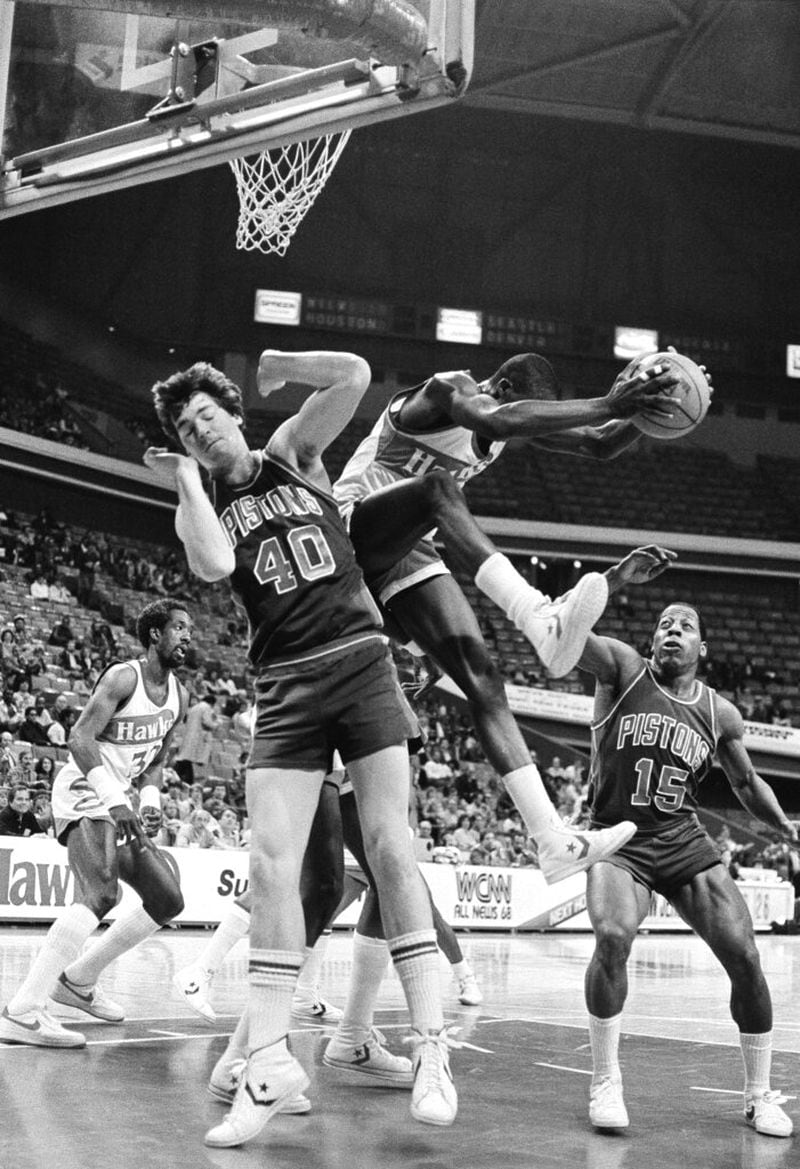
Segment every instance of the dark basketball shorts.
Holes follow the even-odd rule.
[[[699,873],[721,862],[721,852],[702,827],[695,817],[682,818],[681,823],[653,834],[637,834],[614,854],[607,858],[607,862],[630,872],[636,881],[652,892],[660,893],[667,898]],[[591,827],[603,827],[594,823]]]
[[[449,570],[444,563],[431,540],[423,539],[405,556],[384,573],[367,581],[370,591],[385,606],[394,596],[431,577],[449,574]]]
[[[407,709],[402,702],[396,674],[387,646],[377,639],[359,647],[300,664],[262,671],[256,682],[256,718],[252,748],[248,768],[277,767],[330,772],[334,750],[345,764],[406,741],[410,732]]]

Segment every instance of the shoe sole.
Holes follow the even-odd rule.
[[[85,1048],[86,1044],[86,1038],[75,1032],[75,1042],[71,1038],[62,1040],[54,1037],[37,1036],[34,1031],[21,1037],[16,1033],[12,1035],[6,1033],[4,1029],[0,1029],[0,1042],[13,1045],[69,1049]]]
[[[183,1002],[194,1012],[206,1021],[210,1023],[217,1023],[217,1015],[209,1005],[205,1010],[200,1005],[192,1001],[192,995],[185,990],[183,985],[176,976],[172,980],[173,986],[180,996]]]
[[[101,1021],[112,1023],[120,1023],[125,1021],[124,1011],[113,1015],[107,1012],[102,1014],[103,1009],[82,1001],[79,996],[73,997],[68,990],[64,991],[58,986],[49,996],[51,1000],[59,1004],[73,1008]]]
[[[792,1136],[794,1131],[792,1126],[788,1131],[778,1132],[773,1132],[757,1127],[756,1123],[745,1116],[746,1123],[752,1130],[760,1135],[764,1135],[779,1139],[785,1139]]]
[[[322,1060],[323,1064],[329,1068],[351,1072],[367,1077],[391,1086],[410,1089],[413,1085],[413,1072],[410,1068],[408,1073],[387,1072],[354,1063],[350,1061],[339,1061],[323,1053]]]
[[[593,1119],[590,1115],[590,1122],[594,1128],[605,1130],[619,1130],[629,1127],[630,1122],[627,1117],[623,1120],[619,1120],[615,1122],[609,1121],[604,1121]]]
[[[456,1112],[450,1119],[441,1119],[424,1116],[412,1105],[410,1110],[412,1118],[422,1123],[439,1127],[448,1127],[452,1125],[456,1118]]]
[[[568,614],[562,617],[564,634],[553,657],[547,667],[549,675],[554,678],[559,678],[570,672],[577,663],[583,651],[587,637],[607,606],[609,596],[608,583],[603,574],[591,573],[581,579],[572,591],[572,596],[568,605]]]
[[[253,1124],[245,1135],[234,1135],[222,1138],[212,1138],[211,1134],[214,1130],[209,1130],[204,1139],[204,1143],[207,1147],[220,1148],[237,1147],[253,1139],[260,1133],[271,1118],[279,1112],[288,1099],[304,1092],[310,1085],[310,1079],[304,1072],[299,1071],[286,1091],[269,1106],[265,1106],[256,1114],[258,1118],[258,1124]]]
[[[584,858],[564,863],[549,870],[540,869],[547,885],[557,883],[576,873],[584,871],[593,865],[610,857],[628,842],[636,833],[636,825],[629,821],[627,828],[622,824],[617,826],[616,842],[614,846],[603,851],[602,855],[591,855],[591,848]]]

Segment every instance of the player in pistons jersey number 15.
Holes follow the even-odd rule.
[[[46,1012],[47,997],[107,1022],[122,1022],[125,1013],[96,986],[100,971],[115,958],[152,934],[184,908],[181,892],[173,872],[146,834],[143,821],[160,820],[161,769],[175,728],[183,719],[187,694],[172,671],[184,663],[193,626],[182,602],[165,599],[150,603],[137,618],[137,634],[146,652],[140,659],[111,665],[100,677],[70,736],[70,756],[53,783],[52,808],[58,840],[66,846],[75,884],[75,900],[52,925],[27,977],[0,1014],[0,1041],[36,1046],[84,1047],[84,1035],[64,1027]],[[139,894],[142,904],[119,919],[79,958],[84,943],[117,902],[120,878]],[[139,804],[142,818],[133,807]]]
[[[792,1134],[792,1121],[780,1106],[786,1100],[770,1087],[773,1006],[755,942],[751,917],[741,893],[695,813],[698,788],[716,756],[741,803],[753,815],[790,842],[798,835],[766,782],[756,772],[744,746],[742,717],[734,705],[697,679],[698,667],[708,652],[703,621],[693,604],[670,603],[656,622],[650,660],[616,639],[590,635],[578,665],[596,676],[590,787],[594,823],[608,824],[623,816],[637,823],[637,835],[612,856],[588,871],[587,907],[597,942],[585,982],[594,1070],[590,1094],[590,1119],[597,1128],[623,1128],[629,1123],[623,1098],[618,1052],[622,1012],[627,990],[626,964],[637,930],[648,913],[653,891],[663,895],[721,962],[731,982],[731,1013],[738,1028],[745,1072],[744,1105],[746,1122],[759,1133],[781,1138]]]

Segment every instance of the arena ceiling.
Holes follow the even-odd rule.
[[[478,0],[474,75],[464,101],[471,106],[530,115],[545,115],[699,134],[781,146],[800,146],[800,4],[795,0]]]

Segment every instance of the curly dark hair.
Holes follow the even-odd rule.
[[[151,389],[156,413],[164,433],[173,440],[179,442],[175,423],[184,407],[194,394],[204,392],[217,401],[231,415],[245,421],[241,389],[223,373],[207,362],[197,362],[184,371],[177,372],[164,381],[156,383]]]
[[[151,642],[151,634],[153,630],[163,631],[170,618],[171,613],[177,610],[188,612],[187,606],[184,602],[174,598],[163,598],[148,604],[139,614],[136,620],[136,635],[143,647],[149,649]]]
[[[508,381],[516,393],[529,399],[549,401],[559,398],[559,385],[556,373],[548,360],[535,353],[517,354],[505,361],[488,380],[490,385],[495,386],[502,381]]]

